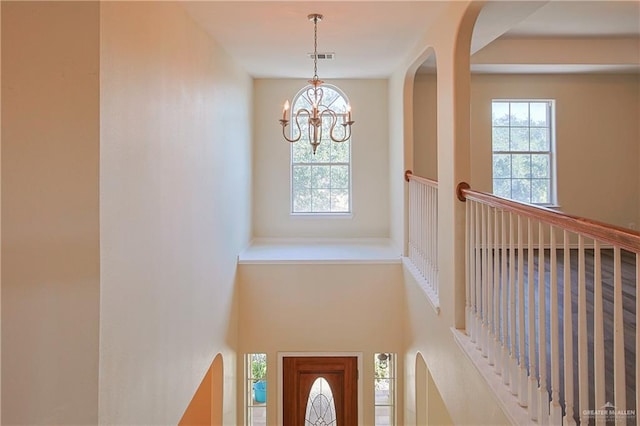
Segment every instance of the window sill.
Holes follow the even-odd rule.
[[[304,238],[280,239],[262,238],[253,240],[248,248],[238,255],[238,263],[243,264],[249,264],[300,263],[304,264],[313,263],[344,263],[348,264],[361,263],[401,263],[400,252],[388,238],[362,238],[328,239]]]
[[[290,213],[290,217],[297,219],[311,219],[315,220],[322,219],[322,220],[327,219],[331,220],[338,219],[353,219],[353,213]]]

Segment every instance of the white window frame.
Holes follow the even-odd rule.
[[[244,367],[245,375],[244,373],[245,393],[245,407],[244,424],[247,426],[254,426],[252,415],[252,410],[254,407],[259,408],[264,408],[265,412],[265,422],[268,421],[268,405],[269,401],[267,396],[266,402],[261,405],[257,405],[254,403],[252,389],[254,378],[252,372],[252,355],[264,355],[267,366],[267,375],[268,373],[268,357],[266,353],[262,352],[254,352],[252,353],[246,353],[244,359]],[[265,377],[264,382],[269,383]]]
[[[298,162],[294,163],[293,152],[295,144],[306,144],[311,152],[312,146],[301,139],[300,141],[291,144],[290,151],[290,215],[296,217],[345,218],[351,218],[353,215],[353,191],[352,144],[352,136],[347,141],[339,143],[347,143],[349,147],[349,163],[339,162],[318,163]],[[341,166],[347,166],[348,170],[348,211],[324,212],[315,211],[307,212],[298,212],[294,211],[294,181],[293,179],[295,166],[309,166],[313,167],[314,165]],[[312,86],[308,84],[298,92],[292,100],[290,114],[293,114],[297,100],[301,96]],[[331,89],[338,93],[344,100],[346,104],[349,104],[349,100],[343,91],[334,85],[328,84],[323,84],[322,87]],[[290,137],[296,136],[297,128],[291,120],[289,127]],[[318,149],[321,149],[323,145],[337,143],[330,140],[323,139]],[[344,114],[337,114],[339,124]],[[301,126],[303,132],[305,127]]]
[[[377,420],[375,411],[377,407],[388,407],[391,411],[390,426],[395,426],[397,422],[397,388],[398,384],[397,375],[397,353],[391,352],[381,352],[388,354],[390,358],[388,366],[389,370],[389,376],[387,379],[391,388],[390,392],[391,402],[390,404],[378,404],[375,399],[375,384],[377,379],[375,375],[375,367],[376,359],[379,353],[377,351],[374,355],[374,373],[373,377],[374,385],[374,422],[377,426],[376,420]]]
[[[511,155],[515,154],[546,155],[549,157],[549,199],[547,202],[533,203],[530,190],[528,203],[538,205],[550,207],[558,207],[557,194],[557,180],[556,157],[556,107],[554,99],[529,99],[501,98],[499,99],[492,99],[491,108],[492,113],[491,117],[491,151],[492,191],[495,195],[495,184],[494,155],[506,154]],[[493,104],[497,102],[508,103],[510,105],[516,103],[547,103],[547,118],[549,125],[548,129],[549,135],[549,151],[518,150],[494,151],[493,134],[494,127],[506,127],[510,129],[513,127],[519,128],[523,128],[524,126],[494,126],[493,121]],[[527,179],[531,181],[536,179],[531,176],[528,178],[517,178],[520,179]],[[531,128],[540,128],[529,124],[527,127],[530,131]],[[514,180],[512,168],[510,180]]]

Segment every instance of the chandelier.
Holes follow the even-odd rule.
[[[301,139],[304,133],[302,129],[306,128],[306,135],[312,147],[314,156],[323,136],[323,120],[327,116],[329,124],[327,129],[329,138],[334,142],[345,142],[351,137],[351,126],[354,122],[351,118],[351,107],[347,105],[346,110],[337,112],[323,104],[323,81],[317,76],[317,25],[324,16],[320,14],[309,14],[308,19],[314,23],[314,51],[313,55],[314,65],[314,74],[312,79],[308,81],[311,85],[301,96],[311,105],[311,110],[301,107],[296,111],[291,111],[291,117],[295,122],[298,136],[290,138],[285,133],[290,120],[286,119],[290,108],[289,100],[284,103],[283,116],[280,122],[282,126],[283,136],[289,143],[295,143]],[[339,124],[343,127],[343,131],[335,132],[335,128]],[[343,117],[340,124],[339,117]]]

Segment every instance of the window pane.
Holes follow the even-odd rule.
[[[331,211],[336,212],[349,212],[349,193],[348,189],[331,189]]]
[[[531,183],[532,203],[537,203],[546,204],[550,203],[550,179],[533,179]]]
[[[550,137],[548,128],[530,128],[530,139],[531,151],[550,151]]]
[[[390,383],[390,379],[375,379],[375,405],[381,404],[390,405],[393,401]]]
[[[258,407],[251,407],[249,410],[249,419],[248,424],[252,426],[266,426],[266,406],[262,406]]]
[[[312,161],[312,151],[311,147],[307,141],[301,140],[292,144],[292,159],[293,163],[299,163],[301,162],[308,163]]]
[[[330,201],[330,189],[312,189],[312,210],[315,212],[331,212],[330,206],[331,208]]]
[[[509,126],[509,102],[492,102],[492,122],[493,126]]]
[[[505,198],[511,198],[511,179],[493,179],[493,193],[497,196]]]
[[[313,188],[330,188],[330,166],[313,166],[312,170]]]
[[[529,126],[529,106],[527,102],[513,102],[511,105],[510,126]]]
[[[323,95],[321,105],[325,107],[329,107],[337,111],[341,111],[340,104],[341,103],[335,104],[341,97],[337,92],[329,87],[324,86],[321,88]]]
[[[331,142],[323,140],[318,147],[315,156],[312,155],[314,163],[330,163],[330,155],[331,145],[330,147]],[[309,146],[309,150],[312,152],[311,146]]]
[[[332,143],[331,158],[331,162],[349,163],[349,141],[341,143]]]
[[[493,178],[507,178],[511,177],[511,154],[493,154]]]
[[[493,130],[492,139],[493,151],[509,151],[509,127],[494,127]]]
[[[537,178],[550,178],[550,157],[546,154],[531,154],[532,164],[532,177]]]
[[[311,193],[311,189],[298,188],[294,188],[293,197],[293,212],[299,212],[299,213],[312,211]]]
[[[386,426],[393,425],[393,407],[385,406],[375,406],[375,426]]]
[[[510,151],[529,151],[529,128],[510,128]]]
[[[535,127],[549,127],[547,112],[548,102],[530,102],[530,126]]]
[[[530,203],[531,181],[527,179],[512,179],[512,193],[511,198],[517,201],[528,203]]]
[[[299,189],[307,188],[311,188],[311,166],[294,166],[292,175],[294,190]]]
[[[331,166],[331,188],[348,189],[349,185],[349,166]]]
[[[531,155],[527,154],[512,154],[512,177],[517,178],[531,178]]]

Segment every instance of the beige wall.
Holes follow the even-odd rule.
[[[255,92],[254,114],[255,118],[254,153],[253,236],[261,238],[314,237],[342,238],[367,237],[389,237],[389,232],[387,91],[387,80],[326,80],[341,89],[347,96],[353,109],[352,153],[352,218],[313,218],[290,215],[290,144],[284,140],[279,122],[284,101],[293,97],[308,83],[304,80],[257,79],[254,84]]]
[[[276,417],[279,400],[278,389],[277,352],[363,352],[363,370],[360,375],[363,386],[363,416],[360,424],[373,425],[373,357],[375,352],[391,352],[402,353],[403,337],[403,292],[401,280],[401,266],[397,264],[289,264],[254,265],[242,264],[240,268],[240,339],[240,350],[245,353],[263,352],[268,354],[269,409],[268,424],[278,424]],[[397,424],[404,424],[401,409]],[[402,397],[398,402],[398,407],[402,408]],[[398,372],[404,371],[399,364]],[[238,410],[243,410],[240,402]],[[239,377],[243,376],[239,369]]]
[[[434,73],[419,73],[415,75],[414,88],[414,103],[413,107],[414,121],[414,146],[413,171],[415,175],[437,180],[437,75]]]
[[[408,412],[415,412],[416,399],[426,389],[416,389],[415,382],[409,379],[416,377],[416,354],[420,353],[428,364],[427,393],[427,418],[435,424],[488,425],[506,425],[510,423],[505,416],[493,393],[475,367],[455,341],[450,327],[436,314],[419,285],[413,278],[410,272],[405,267],[404,274],[407,324],[405,334],[406,347],[405,364],[405,375],[408,379],[405,384],[405,397]]]
[[[106,424],[177,424],[217,352],[224,356],[225,424],[236,425],[235,413],[236,299],[234,295],[236,256],[249,241],[251,178],[250,164],[252,83],[250,77],[174,2],[106,2],[101,4],[101,263],[100,422]]]
[[[99,247],[99,8],[98,3],[80,2],[33,3],[29,2],[3,2],[2,7],[2,254],[3,258],[2,283],[2,424],[95,424],[98,419],[98,333],[100,252]]]
[[[556,99],[556,133],[558,188],[558,200],[561,211],[625,227],[640,221],[638,206],[640,202],[640,187],[638,182],[640,142],[640,76],[636,74],[598,75],[479,75],[472,76],[472,187],[490,192],[492,188],[491,161],[491,98]]]

